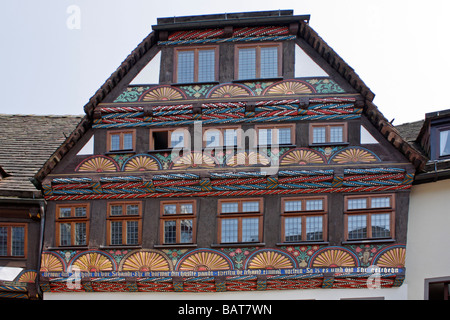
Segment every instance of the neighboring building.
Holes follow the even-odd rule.
[[[408,224],[408,248],[406,258],[407,269],[405,282],[408,287],[408,299],[421,300],[449,300],[450,272],[449,236],[450,216],[448,209],[450,204],[450,110],[445,110],[426,114],[425,120],[401,125],[397,127],[401,134],[408,140],[429,159],[423,171],[417,174],[411,191],[411,195]]]
[[[427,159],[399,135],[372,102],[374,95],[356,74],[309,26],[309,16],[295,16],[291,10],[224,14],[159,19],[153,30],[117,69],[84,108],[86,114],[78,126],[36,175],[36,185],[41,186],[47,203],[40,278],[44,299],[125,297],[161,298],[270,298],[319,299],[362,298],[406,299],[407,290],[404,285],[406,240],[410,188],[416,171],[424,168]],[[90,141],[94,142],[94,155],[80,155],[79,151]],[[159,73],[159,83],[150,82]]]
[[[81,117],[67,116],[44,116],[12,115],[0,114],[0,298],[38,299],[42,296],[36,282],[39,268],[42,233],[40,231],[45,209],[45,202],[41,194],[30,181],[36,173],[65,139],[64,132],[68,134],[72,131],[81,119]]]

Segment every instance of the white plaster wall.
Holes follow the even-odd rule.
[[[320,289],[288,290],[278,291],[272,290],[268,291],[236,292],[208,293],[176,293],[172,292],[168,293],[144,293],[140,292],[130,293],[109,293],[105,292],[83,293],[44,293],[44,300],[75,300],[79,299],[88,300],[92,299],[109,300],[206,300],[225,300],[225,302],[229,300],[334,300],[356,298],[382,298],[386,300],[406,300],[407,296],[407,287],[404,283],[401,287],[384,289]]]
[[[406,259],[406,275],[405,282],[408,286],[408,299],[413,300],[424,300],[424,280],[427,278],[450,276],[450,179],[413,186],[411,191],[408,224]]]

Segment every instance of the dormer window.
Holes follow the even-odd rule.
[[[439,156],[441,157],[450,156],[450,127],[449,127],[439,130]]]
[[[241,80],[263,78],[276,78],[281,76],[281,44],[251,45],[248,44],[244,45],[236,45],[236,63],[235,67],[236,73],[236,79]]]
[[[193,48],[179,48],[175,49],[175,63],[176,69],[174,73],[174,82],[179,83],[210,82],[213,82],[217,80],[217,68],[218,64],[217,61],[218,56],[216,47],[207,46],[209,47]]]

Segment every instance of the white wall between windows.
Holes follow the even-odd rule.
[[[450,179],[440,181],[422,184],[413,186],[411,190],[408,223],[406,254],[406,276],[405,281],[408,285],[408,299],[413,300],[424,300],[424,280],[429,278],[450,277],[450,234],[449,230],[450,224],[450,199],[449,195],[450,191]]]

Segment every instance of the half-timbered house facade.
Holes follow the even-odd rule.
[[[226,295],[230,293],[270,295],[292,294],[298,298],[324,298],[331,294],[344,297],[375,294],[367,288],[378,287],[377,296],[401,299],[407,295],[401,288],[405,275],[405,258],[409,192],[415,172],[423,167],[425,158],[404,140],[373,104],[374,95],[353,70],[312,29],[307,15],[295,15],[289,10],[161,18],[150,33],[126,59],[84,107],[86,115],[79,125],[37,174],[35,183],[43,190],[47,205],[39,284],[46,297],[73,292],[126,294],[132,292],[154,297],[172,293]],[[94,146],[92,155],[77,154],[90,140]]]

